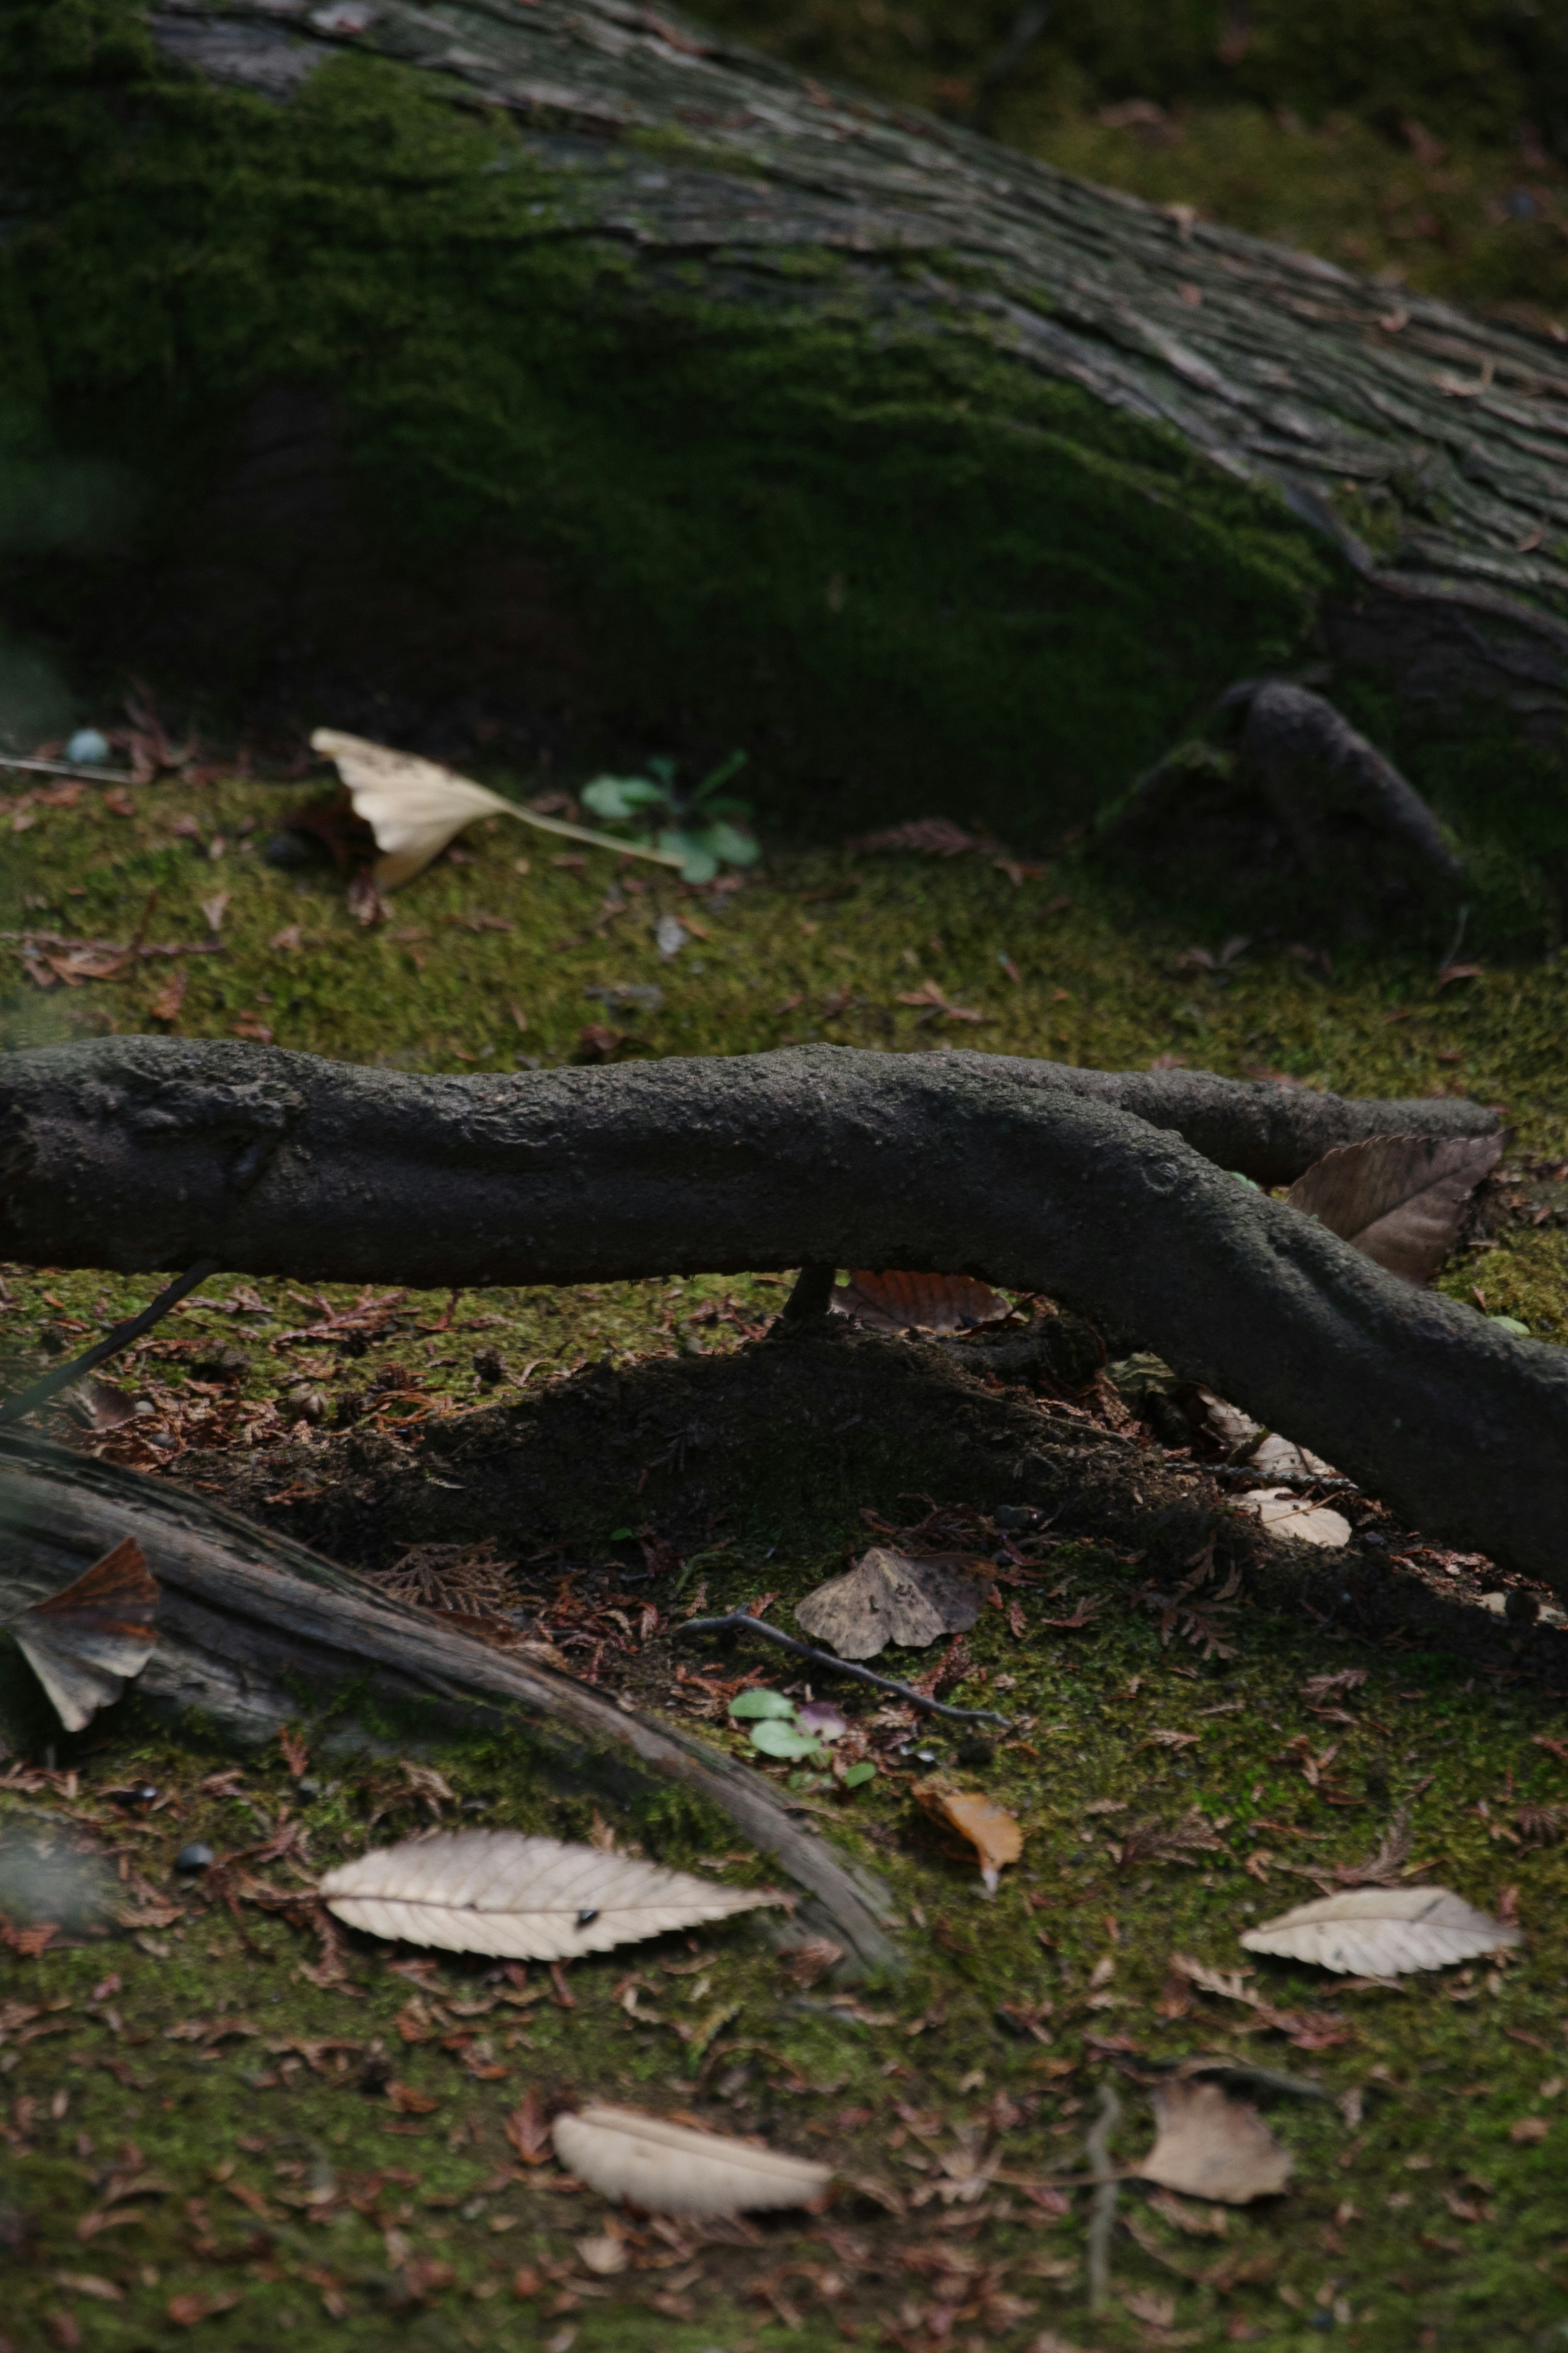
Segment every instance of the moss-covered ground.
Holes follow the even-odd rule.
[[[1527,1668],[1479,1675],[1448,1652],[1380,1650],[1251,1608],[1222,1615],[1219,1651],[1163,1639],[1125,1560],[1046,1536],[1014,1542],[1016,1614],[985,1612],[952,1698],[1015,1717],[992,1754],[850,1707],[879,1770],[854,1793],[808,1774],[796,1793],[892,1887],[910,1966],[888,1983],[800,1982],[752,1920],[548,1971],[319,1941],[306,1914],[267,1905],[343,1854],[440,1818],[592,1836],[592,1807],[545,1792],[510,1746],[345,1757],[307,1719],[294,1749],[237,1758],[126,1705],[67,1743],[6,1663],[5,2093],[0,2229],[18,2259],[0,2331],[12,2348],[429,2345],[631,2353],[824,2346],[1121,2348],[1550,2345],[1568,2324],[1560,2141],[1568,2063],[1562,1725]],[[1442,985],[1426,944],[1261,938],[1213,976],[1184,952],[1223,940],[1131,896],[1071,851],[1010,872],[1001,852],[774,851],[742,889],[700,892],[497,821],[400,894],[381,928],[353,921],[338,878],[277,869],[263,847],[307,788],[168,781],[112,803],[99,790],[13,805],[4,882],[6,1044],[162,1027],[443,1071],[557,1063],[578,1053],[753,1050],[815,1035],[896,1050],[950,1042],[1115,1067],[1163,1057],[1373,1093],[1455,1086],[1510,1106],[1517,1160],[1568,1158],[1560,972],[1524,957]],[[535,1384],[589,1357],[732,1346],[778,1305],[776,1282],[721,1280],[397,1301],[353,1347],[290,1338],[353,1295],[217,1278],[118,1377],[149,1409],[142,1461],[310,1418],[465,1411],[502,1375]],[[624,2219],[519,2151],[518,2111],[565,2093],[624,2099],[830,2155],[848,2181],[830,2211],[705,2233]],[[1266,1959],[1242,1982],[1268,2006],[1195,1992],[1170,1975],[1173,1952],[1233,1970],[1242,1928],[1316,1892],[1305,1871],[1363,1859],[1408,1808],[1415,1863],[1524,1929],[1507,1961],[1364,1988]],[[1118,2159],[1147,2148],[1157,2069],[1201,2052],[1292,2076],[1326,2097],[1252,2090],[1297,2162],[1285,2197],[1231,2213],[1123,2190],[1106,2313],[1086,2313],[1086,2134],[1107,2081],[1123,2102]],[[778,1616],[866,1539],[858,1518],[796,1513],[774,1546],[745,1538],[682,1571],[630,1546],[550,1562],[548,1622],[637,1643],[641,1605],[731,1607],[774,1591]],[[85,1339],[154,1289],[154,1279],[5,1268],[2,1345],[17,1369]],[[1557,1227],[1503,1223],[1443,1280],[1553,1338],[1568,1325],[1568,1271]],[[910,1798],[912,1778],[940,1771],[1017,1813],[1026,1842],[993,1903]],[[622,1844],[755,1878],[731,1833],[631,1814],[605,1821]],[[144,944],[216,947],[82,981],[64,941],[129,940],[145,914]],[[190,1841],[239,1859],[226,1876],[174,1870]],[[1005,1531],[970,1519],[964,1546],[1005,1552]],[[1208,1845],[1160,1845],[1197,1808]],[[61,1914],[63,1931],[32,1953],[26,1922]],[[654,926],[673,913],[689,936],[662,957]],[[1367,1680],[1327,1694],[1312,1680],[1347,1668]]]

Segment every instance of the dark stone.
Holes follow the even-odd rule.
[[[177,1872],[192,1873],[205,1871],[212,1865],[216,1859],[213,1850],[203,1841],[192,1841],[182,1848],[175,1859],[174,1867]]]

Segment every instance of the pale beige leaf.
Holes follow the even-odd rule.
[[[1447,1889],[1431,1887],[1351,1888],[1303,1905],[1242,1935],[1241,1945],[1253,1951],[1310,1963],[1337,1972],[1369,1977],[1384,1977],[1450,1966],[1522,1941],[1519,1931],[1488,1915]]]
[[[616,2107],[595,2105],[556,2118],[552,2135],[560,2162],[580,2180],[607,2198],[627,2200],[650,2212],[724,2213],[810,2204],[825,2194],[832,2177],[829,2166],[791,2157],[740,2140]]]
[[[731,1888],[600,1849],[503,1831],[469,1831],[414,1839],[364,1855],[325,1874],[319,1891],[331,1911],[348,1925],[376,1936],[447,1950],[479,1952],[509,1958],[557,1960],[717,1920],[783,1899],[773,1892]]]
[[[320,728],[311,736],[312,748],[333,759],[350,792],[356,814],[373,828],[381,855],[374,871],[377,885],[388,891],[416,875],[468,824],[483,815],[517,815],[515,804],[440,765],[338,731]]]
[[[967,1630],[977,1620],[994,1579],[982,1564],[972,1570],[957,1556],[917,1560],[879,1546],[869,1549],[853,1570],[817,1588],[795,1607],[796,1622],[813,1640],[825,1643],[841,1657],[857,1661],[872,1657],[890,1643],[902,1647],[925,1647],[944,1633]]]
[[[1323,1505],[1309,1504],[1290,1490],[1251,1489],[1237,1499],[1238,1507],[1254,1514],[1271,1535],[1293,1537],[1333,1549],[1347,1546],[1352,1533],[1350,1523],[1340,1513]]]
[[[356,814],[373,828],[381,855],[373,872],[378,889],[392,890],[418,874],[468,824],[487,814],[510,817],[541,830],[679,869],[680,858],[545,816],[512,802],[445,767],[333,729],[315,730],[310,745],[334,761],[351,795]]]
[[[1331,1151],[1299,1177],[1287,1196],[1289,1205],[1312,1216],[1374,1262],[1416,1284],[1427,1283],[1457,1240],[1466,1202],[1502,1154],[1500,1136],[1434,1138],[1389,1134]]]
[[[1289,2179],[1293,2161],[1250,2105],[1231,2099],[1216,2083],[1176,2078],[1152,2093],[1158,2136],[1150,2155],[1135,2168],[1139,2176],[1181,2194],[1226,2204],[1239,2204],[1282,2191]]]
[[[100,1709],[118,1698],[127,1683],[141,1673],[154,1649],[158,1588],[134,1539],[126,1538],[67,1588],[26,1610],[13,1624],[12,1633],[44,1687],[67,1731],[80,1731]]]

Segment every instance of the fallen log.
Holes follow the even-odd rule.
[[[195,1711],[205,1724],[243,1744],[268,1738],[309,1702],[327,1718],[321,1744],[350,1748],[385,1736],[389,1715],[425,1741],[498,1727],[527,1742],[546,1778],[562,1790],[598,1789],[622,1799],[677,1788],[725,1814],[809,1894],[836,1939],[865,1968],[896,1964],[887,1892],[790,1813],[761,1775],[679,1728],[653,1723],[569,1677],[442,1626],[439,1618],[393,1600],[345,1568],[190,1492],[68,1452],[21,1433],[4,1433],[0,1450],[0,1623],[64,1586],[125,1536],[136,1539],[160,1588],[156,1645],[136,1689],[173,1711]]]
[[[417,1078],[242,1045],[129,1038],[10,1056],[0,1067],[0,1254],[31,1263],[163,1270],[207,1255],[241,1272],[426,1286],[582,1282],[665,1273],[845,1265],[964,1271],[1008,1287],[1045,1293],[1155,1349],[1167,1362],[1311,1449],[1430,1533],[1562,1586],[1559,1462],[1568,1430],[1568,1358],[1388,1275],[1305,1216],[1234,1181],[1231,1166],[1278,1184],[1331,1146],[1374,1132],[1486,1133],[1492,1115],[1466,1103],[1361,1103],[1187,1073],[1089,1073],[969,1053],[889,1056],[835,1047],[490,1079]]]
[[[16,501],[28,521],[4,587],[12,622],[58,637],[61,612],[91,661],[224,693],[250,719],[350,724],[353,708],[378,708],[397,737],[461,744],[483,710],[503,744],[559,743],[563,703],[672,736],[761,746],[779,785],[900,817],[962,767],[970,805],[1025,831],[1078,818],[1144,771],[1232,681],[1322,660],[1373,672],[1423,719],[1481,702],[1559,746],[1568,707],[1566,358],[1550,339],[1069,176],[912,109],[834,89],[666,11],[595,0],[379,0],[373,9],[268,0],[100,0],[79,40],[61,41],[51,0],[14,0],[3,13],[0,295],[12,325]]]

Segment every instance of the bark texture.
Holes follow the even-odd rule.
[[[1186,1073],[1100,1074],[964,1053],[891,1057],[837,1048],[489,1079],[421,1079],[246,1046],[109,1039],[10,1057],[0,1074],[0,1253],[29,1262],[162,1269],[211,1255],[238,1271],[423,1285],[560,1282],[834,1264],[955,1271],[1055,1297],[1154,1348],[1173,1366],[1311,1448],[1429,1531],[1556,1584],[1563,1581],[1558,1463],[1568,1431],[1568,1363],[1560,1350],[1510,1336],[1456,1303],[1399,1282],[1298,1212],[1237,1184],[1228,1167],[1285,1182],[1329,1146],[1376,1131],[1486,1132],[1492,1115],[1466,1103],[1359,1103]]]
[[[181,1490],[12,1434],[0,1440],[0,1621],[65,1585],[126,1535],[136,1538],[161,1588],[156,1648],[136,1687],[156,1702],[195,1711],[239,1741],[263,1740],[300,1713],[302,1690],[334,1714],[333,1736],[351,1746],[371,1736],[365,1720],[396,1708],[423,1720],[428,1738],[506,1725],[537,1746],[543,1773],[560,1788],[610,1788],[622,1797],[671,1785],[725,1813],[816,1899],[825,1918],[863,1967],[895,1962],[886,1892],[792,1817],[761,1776],[689,1735],[625,1710],[583,1683],[442,1627],[437,1617],[398,1604],[316,1553]]]
[[[395,0],[325,9],[303,0],[96,0],[97,49],[56,40],[50,0],[15,0],[0,18],[0,209],[16,227],[0,251],[0,391],[25,425],[28,552],[5,589],[18,626],[72,626],[86,654],[307,728],[328,722],[458,758],[485,742],[606,760],[651,738],[699,757],[744,741],[778,802],[831,792],[847,821],[944,790],[960,759],[973,805],[1018,831],[1079,820],[1145,770],[1229,683],[1322,660],[1376,670],[1427,718],[1483,700],[1554,745],[1568,714],[1568,357],[1548,340],[1363,281],[1327,263],[1087,185],[922,114],[856,97],[626,0]],[[36,461],[51,446],[135,474],[136,525]]]
[[[368,49],[445,78],[519,118],[534,139],[589,138],[570,236],[611,236],[640,270],[722,252],[732,272],[759,271],[801,247],[855,257],[877,272],[879,310],[1003,349],[1033,372],[1085,388],[1111,410],[1175,432],[1232,479],[1277,489],[1292,512],[1331,543],[1355,576],[1335,631],[1366,648],[1387,615],[1389,656],[1415,691],[1448,702],[1467,683],[1504,700],[1538,729],[1555,733],[1568,710],[1568,361],[1547,341],[1370,283],[1328,262],[1090,185],[929,117],[826,87],[678,18],[613,0],[452,0],[438,9],[381,0],[374,12],[312,10],[308,0],[239,0],[219,14],[193,0],[175,0],[153,15],[160,42],[198,70],[284,96],[335,46]],[[616,151],[683,131],[703,154],[626,181]],[[733,274],[731,300],[765,299]]]

